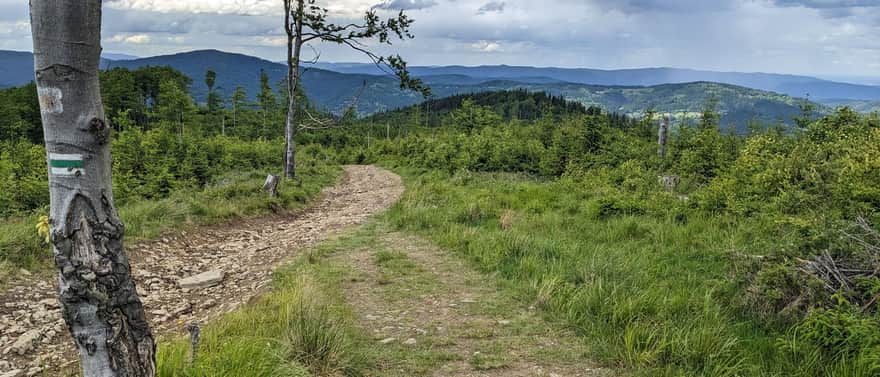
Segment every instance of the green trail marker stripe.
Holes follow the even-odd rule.
[[[50,161],[50,166],[54,168],[83,168],[84,164],[82,160],[54,160],[54,159]]]

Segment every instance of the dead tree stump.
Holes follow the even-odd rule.
[[[279,178],[277,176],[270,174],[267,177],[265,182],[263,186],[263,190],[268,193],[272,197],[278,197],[278,191],[277,193]]]

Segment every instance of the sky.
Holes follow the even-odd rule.
[[[371,8],[388,17],[403,9],[415,20],[412,31],[416,39],[398,42],[391,47],[375,46],[379,53],[399,53],[413,65],[484,65],[495,64],[613,69],[647,67],[671,67],[715,70],[804,74],[845,77],[880,77],[880,0],[317,0],[337,22],[355,21]],[[214,49],[243,53],[279,62],[285,56],[282,1],[278,0],[104,0],[102,38],[105,52],[149,56],[201,49]],[[31,41],[26,0],[0,0],[0,49],[31,50]],[[361,62],[367,60],[357,53],[337,46],[316,43],[304,52],[309,57],[319,53],[322,62]]]

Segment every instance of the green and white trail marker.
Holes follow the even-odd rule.
[[[52,175],[61,176],[81,176],[85,174],[83,156],[79,154],[62,154],[50,153],[50,170]]]

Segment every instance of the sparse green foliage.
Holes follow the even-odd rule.
[[[315,0],[287,0],[286,7],[291,13],[292,32],[300,31],[299,37],[301,43],[306,44],[313,41],[320,41],[342,45],[362,53],[372,60],[377,65],[389,69],[399,80],[401,89],[413,90],[427,97],[430,93],[430,89],[422,83],[420,79],[412,77],[407,70],[407,63],[398,55],[381,56],[368,49],[364,42],[373,40],[383,45],[391,45],[395,39],[413,39],[410,28],[414,21],[401,10],[396,16],[383,20],[374,9],[366,11],[361,23],[336,24],[331,21],[327,8],[317,5]],[[290,2],[298,3],[298,6],[291,6]],[[298,69],[299,60],[296,65]]]
[[[156,99],[156,103],[154,111],[156,117],[160,120],[181,125],[190,120],[195,112],[196,108],[189,94],[176,82],[172,80],[165,80],[160,83],[159,90]]]

